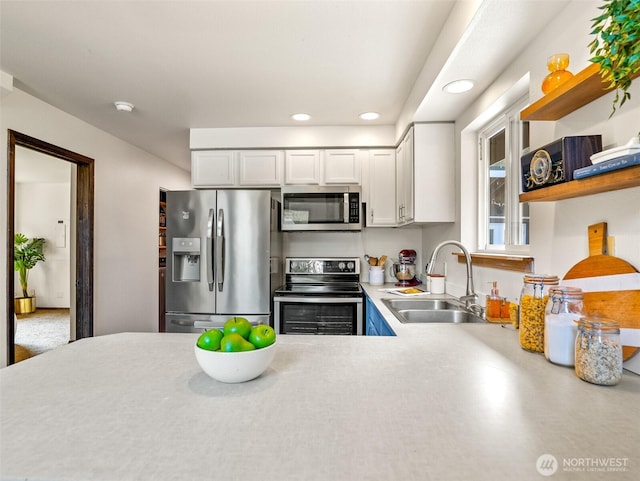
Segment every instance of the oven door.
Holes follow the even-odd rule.
[[[304,297],[282,296],[274,298],[274,328],[278,334],[344,335],[363,335],[363,297]]]

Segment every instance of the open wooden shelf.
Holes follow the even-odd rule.
[[[599,70],[599,64],[593,63],[570,79],[523,110],[520,115],[521,120],[526,121],[544,120],[551,121],[557,120],[582,107],[610,91],[608,82],[602,80]],[[640,76],[639,71],[634,77]]]
[[[479,266],[521,272],[533,272],[534,258],[530,256],[523,256],[494,253],[471,253],[472,262],[474,266]],[[454,252],[453,255],[458,257],[458,263],[467,263],[464,254],[460,252]]]
[[[524,193],[519,196],[520,202],[537,202],[554,201],[578,197],[628,188],[633,187],[640,186],[640,165],[638,165],[586,178],[555,185]]]

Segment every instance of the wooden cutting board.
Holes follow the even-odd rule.
[[[584,301],[585,311],[589,314],[596,314],[616,321],[624,328],[640,328],[640,275],[635,267],[622,259],[608,255],[607,242],[607,224],[605,222],[588,226],[589,248],[589,256],[571,267],[564,277],[562,285],[580,287],[584,292]],[[623,346],[623,359],[627,360],[637,352],[639,347]]]

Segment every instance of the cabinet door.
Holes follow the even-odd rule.
[[[434,124],[414,124],[414,158],[415,178],[420,180],[420,188],[415,191],[415,222],[455,222],[455,208],[454,125],[450,123]]]
[[[285,184],[291,185],[310,184],[316,185],[320,183],[320,151],[316,150],[289,150],[285,152]]]
[[[367,320],[366,327],[366,335],[371,336],[394,336],[396,335],[377,308],[376,308],[371,300],[367,296],[366,301],[366,309],[367,313],[366,316]]]
[[[370,336],[378,336],[379,334],[376,328],[374,316],[374,312],[375,308],[372,303],[368,296],[366,298],[365,306],[366,312],[366,318],[365,335]]]
[[[191,155],[191,167],[192,183],[193,187],[208,187],[231,186],[235,185],[234,151],[193,151]]]
[[[404,166],[405,168],[404,159],[404,143],[402,140],[396,149],[396,224],[401,225],[404,223],[403,218],[403,211],[405,207],[404,202],[405,202],[404,193]]]
[[[239,180],[238,185],[243,186],[281,186],[282,182],[283,151],[239,151]]]
[[[346,150],[325,150],[323,162],[324,166],[324,182],[327,184],[361,184],[361,163],[362,154],[360,150],[354,149]]]
[[[396,226],[396,167],[395,150],[389,149],[369,150],[369,179],[368,194],[369,202],[367,216],[367,227]]]
[[[413,128],[408,131],[396,150],[396,184],[397,192],[396,196],[397,200],[397,225],[404,225],[413,222],[414,218],[414,191],[415,187],[414,178],[414,155]]]
[[[412,127],[407,134],[403,142],[403,186],[404,198],[403,221],[405,223],[409,223],[414,221],[414,204],[415,184],[414,161],[414,132]]]

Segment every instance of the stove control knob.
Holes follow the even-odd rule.
[[[349,262],[347,265],[348,268],[351,272],[354,268],[354,264],[353,262]]]
[[[345,264],[344,262],[340,262],[338,266],[340,271],[343,271],[345,268]]]

